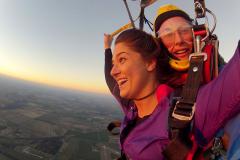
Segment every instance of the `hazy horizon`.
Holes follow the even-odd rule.
[[[1,73],[0,74],[0,82],[3,77],[5,83],[6,82],[10,82],[6,80],[9,80],[13,82],[18,84],[20,83],[28,86],[29,87],[33,86],[34,87],[50,89],[55,90],[61,90],[59,91],[81,94],[89,94],[103,96],[112,97],[112,95],[110,93],[93,91],[83,90],[71,88],[67,88],[62,86],[56,86],[48,84],[38,82],[24,79],[17,77],[12,76]],[[0,88],[1,87],[1,83],[0,84]]]

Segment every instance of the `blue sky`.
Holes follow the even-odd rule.
[[[57,86],[97,92],[107,92],[107,88],[105,84],[103,70],[104,63],[103,36],[104,33],[111,33],[123,25],[129,22],[128,16],[122,0],[89,0],[85,1],[81,0],[0,0],[0,73],[6,74],[24,79],[30,80]],[[210,0],[206,0],[206,6],[216,14],[217,18],[217,27],[215,32],[218,36],[220,41],[220,52],[226,60],[230,59],[237,45],[240,35],[239,29],[240,25],[238,7],[240,4],[240,0],[230,0],[232,1],[220,0],[216,1]],[[171,3],[177,5],[183,9],[194,18],[193,0],[189,1],[183,0],[159,0],[155,3],[146,9],[146,17],[153,22],[157,8],[164,4]],[[133,17],[137,17],[139,10],[139,1],[128,1]]]

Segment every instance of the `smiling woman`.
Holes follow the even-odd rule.
[[[164,97],[168,97],[173,89],[161,83],[167,82],[165,77],[168,77],[168,71],[170,67],[168,62],[167,51],[166,49],[161,47],[159,43],[150,35],[142,31],[135,29],[131,29],[123,32],[118,36],[115,42],[115,47],[112,55],[109,47],[110,43],[105,43],[106,52],[105,71],[106,80],[109,88],[113,94],[119,101],[125,113],[126,117],[129,121],[124,122],[123,126],[125,126],[121,132],[121,136],[120,140],[123,148],[127,147],[124,151],[127,157],[134,159],[148,158],[153,159],[157,157],[161,159],[163,153],[159,152],[152,154],[147,151],[142,153],[141,155],[137,155],[138,149],[133,151],[132,149],[137,147],[133,141],[137,142],[144,137],[145,133],[141,132],[141,136],[135,134],[139,129],[141,130],[146,127],[145,124],[153,123],[150,121],[160,118],[163,124],[162,128],[155,129],[155,133],[151,130],[157,126],[151,125],[147,125],[149,127],[145,132],[151,131],[152,133],[148,135],[153,140],[158,137],[152,136],[157,132],[161,133],[161,137],[164,139],[163,141],[167,140],[167,132],[163,132],[158,130],[159,129],[167,129],[165,115],[166,117],[168,111],[166,107],[162,108],[157,106],[162,103],[166,103]],[[140,150],[162,148],[161,144],[157,142],[149,147],[142,144],[138,145]],[[137,125],[138,122],[143,128],[136,126],[134,126],[134,132],[128,135],[130,121]],[[111,37],[105,34],[105,42],[111,41]],[[144,124],[140,124],[141,120],[147,122]],[[112,59],[112,65],[111,63],[110,59]],[[135,105],[129,105],[133,103]],[[149,145],[149,142],[145,143]],[[153,119],[149,117],[154,117]],[[133,137],[138,139],[134,139]]]
[[[121,97],[137,100],[142,98],[148,96],[152,95],[156,89],[158,84],[158,80],[156,76],[157,57],[159,57],[160,48],[150,35],[145,35],[137,30],[133,31],[134,30],[130,30],[125,32],[125,34],[120,35],[116,40],[112,59],[113,65],[111,72],[112,77],[116,80],[119,86],[120,92]],[[141,39],[145,39],[148,43],[144,43]]]

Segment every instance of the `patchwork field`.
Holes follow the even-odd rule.
[[[14,83],[15,87],[7,82],[0,78],[0,160],[80,160],[115,159],[119,156],[118,143],[118,138],[112,136],[106,131],[106,127],[110,121],[120,119],[121,115],[115,102],[109,96],[97,95],[93,95],[86,93],[80,93],[71,91],[67,91],[38,86],[29,86],[28,84]]]

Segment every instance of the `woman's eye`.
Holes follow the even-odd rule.
[[[126,58],[119,58],[119,61],[122,65],[126,60]]]

